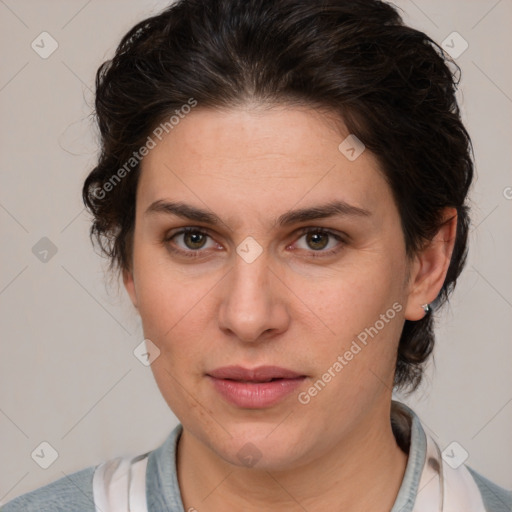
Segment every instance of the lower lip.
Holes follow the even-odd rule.
[[[305,376],[292,379],[280,379],[263,383],[253,383],[243,382],[225,379],[219,379],[208,376],[217,391],[228,401],[232,404],[238,407],[256,409],[270,407],[278,403],[295,390],[305,380]]]

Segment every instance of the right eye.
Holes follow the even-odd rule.
[[[172,252],[185,257],[194,258],[202,257],[203,256],[199,253],[206,252],[201,250],[205,247],[206,240],[211,237],[206,232],[198,228],[190,227],[186,227],[165,237],[163,241],[171,252]],[[182,237],[184,248],[177,248],[174,239],[178,239]]]

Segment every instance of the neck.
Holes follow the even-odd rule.
[[[178,446],[177,471],[185,510],[206,510],[210,512],[225,511],[227,507],[232,510],[257,511],[307,510],[311,512],[329,510],[341,510],[348,512],[367,510],[389,512],[393,506],[403,478],[408,457],[398,446],[391,427],[388,410],[380,413],[378,419],[373,414],[349,436],[307,464],[284,471],[270,471],[245,468],[233,465],[220,458],[184,428]]]

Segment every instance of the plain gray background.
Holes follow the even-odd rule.
[[[2,63],[0,72],[1,160],[0,215],[3,242],[0,282],[1,331],[0,386],[0,431],[2,462],[0,469],[0,503],[80,469],[118,455],[143,453],[159,446],[177,421],[161,396],[149,368],[142,365],[132,352],[143,339],[139,322],[124,289],[106,288],[103,272],[106,262],[96,255],[88,239],[89,220],[81,201],[82,182],[95,163],[97,138],[91,119],[95,70],[105,59],[111,57],[121,36],[137,22],[163,8],[168,2],[124,0],[22,1],[0,0]],[[399,0],[406,23],[425,31],[440,44],[456,30],[469,46],[456,60],[463,70],[459,101],[475,147],[477,180],[471,195],[474,206],[469,261],[450,304],[438,321],[435,365],[430,365],[425,383],[417,393],[403,400],[414,408],[443,449],[455,440],[469,453],[468,464],[499,484],[512,488],[512,343],[512,274],[510,270],[512,202],[511,148],[512,76],[510,65],[512,0],[488,1]],[[44,60],[30,45],[45,30],[58,42],[58,49]],[[57,451],[59,457],[45,470],[30,456],[45,441]],[[46,263],[35,256],[48,245],[47,237],[58,252],[48,252]],[[451,46],[461,50],[463,42],[456,38]]]

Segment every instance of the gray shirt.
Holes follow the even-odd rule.
[[[95,512],[92,480],[96,466],[90,466],[16,498],[2,507],[0,512]],[[420,476],[425,462],[426,452],[426,436],[419,419],[413,411],[402,404],[393,401],[392,426],[398,444],[409,453],[405,474],[398,494],[391,512],[412,512],[419,489]],[[176,467],[176,448],[183,427],[179,423],[160,446],[149,453],[146,474],[147,512],[185,512],[178,483]],[[477,485],[487,512],[512,512],[512,493],[486,479],[466,465]]]

